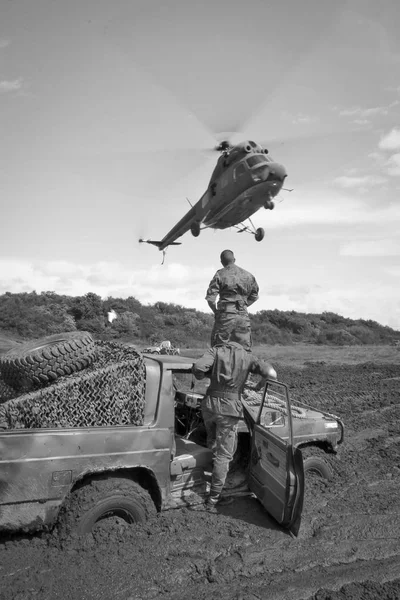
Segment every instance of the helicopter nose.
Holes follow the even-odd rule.
[[[278,163],[270,163],[269,166],[269,172],[268,181],[278,181],[283,183],[285,178],[287,177],[287,173],[285,167],[282,165]]]

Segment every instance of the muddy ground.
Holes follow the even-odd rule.
[[[0,598],[10,600],[46,599],[87,600],[193,599],[246,600],[264,599],[363,600],[400,598],[400,395],[380,393],[384,378],[400,377],[400,367],[396,365],[331,366],[313,363],[302,369],[283,367],[279,370],[280,379],[288,383],[293,397],[334,413],[345,421],[346,441],[332,462],[335,474],[331,483],[308,477],[300,536],[295,540],[269,518],[256,499],[249,497],[240,498],[214,515],[198,509],[183,509],[162,513],[144,526],[128,526],[118,521],[97,528],[96,533],[85,539],[61,540],[55,532],[3,538],[0,548]]]

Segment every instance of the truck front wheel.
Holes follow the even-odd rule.
[[[333,476],[333,470],[330,464],[323,456],[325,452],[319,448],[307,447],[305,448],[301,448],[303,456],[304,473],[313,474],[327,480],[331,480]]]
[[[152,499],[148,492],[135,482],[127,478],[115,477],[96,476],[72,492],[61,511],[58,526],[58,530],[63,536],[73,534],[84,535],[90,533],[98,522],[108,519],[120,518],[129,524],[145,522],[152,516],[156,514],[156,509]]]

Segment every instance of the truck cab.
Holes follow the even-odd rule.
[[[302,451],[305,471],[329,480],[333,477],[333,467],[335,456],[344,439],[344,424],[338,416],[312,407],[302,402],[298,398],[290,400],[293,432],[293,445]],[[286,399],[282,397],[279,384],[277,389],[273,382],[269,382],[267,391],[264,398],[262,391],[257,390],[253,382],[247,382],[242,394],[242,402],[246,413],[251,415],[253,422],[259,421],[264,426],[281,438],[287,440],[289,436],[289,429],[290,425],[286,405]],[[198,389],[199,385],[187,383],[182,388],[178,383],[176,396],[177,400],[176,412],[177,416],[177,427],[183,436],[200,441],[204,438],[205,432],[200,409],[206,388]],[[251,423],[248,418],[239,422],[239,441],[234,463],[248,455],[251,441]]]

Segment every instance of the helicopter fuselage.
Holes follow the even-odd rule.
[[[179,244],[175,241],[189,230],[196,238],[203,228],[225,229],[231,227],[241,226],[240,231],[248,231],[255,234],[256,240],[260,242],[264,234],[264,230],[251,231],[247,226],[243,226],[243,222],[261,208],[271,209],[275,206],[272,200],[280,191],[287,175],[284,166],[276,162],[268,155],[268,151],[252,141],[246,141],[231,147],[227,142],[223,142],[218,149],[221,153],[213,172],[207,190],[203,195],[161,241],[145,240],[139,240],[155,245],[162,251],[169,246]]]
[[[263,153],[251,152],[237,156],[236,160],[220,158],[214,172],[207,190],[200,200],[199,217],[206,207],[209,211],[203,216],[201,221],[203,226],[219,229],[225,229],[238,224],[250,217],[258,210],[263,207],[272,208],[271,200],[281,191],[286,175],[286,171],[283,166],[273,161],[270,157]]]

